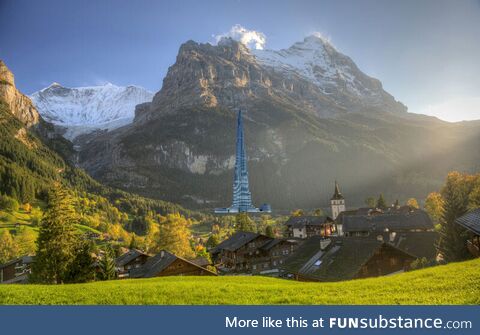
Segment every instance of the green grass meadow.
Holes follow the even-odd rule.
[[[165,305],[204,305],[283,304],[399,304],[405,305],[416,304],[439,305],[463,304],[480,305],[480,259],[457,263],[383,277],[332,283],[309,283],[255,276],[191,277],[168,277],[149,279],[138,279],[63,285],[0,285],[0,304],[5,305],[23,304],[78,305],[128,305],[158,304]]]

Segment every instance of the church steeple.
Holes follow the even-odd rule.
[[[331,199],[332,200],[337,200],[344,199],[344,198],[339,189],[339,185],[337,181],[335,179],[335,189],[334,194]]]
[[[340,191],[338,182],[335,179],[335,188],[334,193],[331,199],[331,204],[332,218],[335,220],[341,212],[342,212],[346,210],[344,197]]]

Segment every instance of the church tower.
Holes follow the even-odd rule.
[[[339,186],[336,180],[335,182],[335,190],[334,194],[331,199],[331,204],[332,218],[335,220],[342,211],[343,213],[346,209],[345,204],[345,200],[339,189]]]

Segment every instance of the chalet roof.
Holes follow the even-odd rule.
[[[456,223],[473,232],[478,235],[480,235],[480,208],[474,210],[467,213],[459,218],[455,221]]]
[[[259,249],[267,251],[269,250],[275,246],[281,243],[297,244],[299,241],[295,239],[291,238],[281,238],[283,239],[276,238],[272,238],[264,243]]]
[[[363,208],[359,208],[351,210],[347,210],[339,213],[336,220],[339,223],[341,223],[343,219],[343,217],[347,216],[362,215],[369,215],[370,213],[371,212],[375,210],[375,208],[365,207],[361,207]]]
[[[161,250],[158,254],[149,258],[144,265],[139,268],[133,269],[130,272],[130,278],[148,278],[155,277],[165,269],[176,260],[179,259],[203,270],[204,271],[210,271],[196,264],[181,257],[175,255],[165,250]]]
[[[299,274],[305,277],[321,281],[335,281],[352,279],[357,275],[361,268],[376,252],[382,248],[395,248],[385,243],[373,239],[357,238],[331,237],[331,243],[323,250],[320,249],[321,236],[313,236],[303,243],[292,256],[286,259],[282,268],[289,273]],[[405,253],[406,257],[414,257]]]
[[[191,261],[191,262],[199,266],[204,267],[210,265],[211,263],[207,258],[203,257],[198,257],[192,260]]]
[[[143,255],[148,256],[147,254],[137,249],[131,249],[114,260],[117,267],[122,267],[126,265],[137,258],[138,257]]]
[[[417,210],[410,213],[381,214],[377,215],[344,215],[339,222],[343,224],[343,232],[368,231],[385,231],[386,229],[395,231],[402,230],[409,230],[420,229],[425,230],[434,228],[433,222],[425,211],[421,210]]]
[[[214,254],[218,253],[222,250],[234,251],[238,249],[260,236],[261,234],[250,232],[245,232],[241,231],[234,234],[229,238],[225,240],[210,251]]]
[[[328,222],[333,222],[333,221],[330,217],[326,216],[293,216],[288,219],[288,220],[285,224],[285,225],[300,229],[305,227],[306,226],[320,226]]]
[[[428,260],[432,260],[436,259],[437,253],[435,243],[439,236],[438,232],[432,231],[424,231],[420,232],[407,232],[397,233],[394,240],[392,242],[393,245],[398,248],[418,258],[422,258],[424,257]]]
[[[2,269],[16,263],[21,261],[23,265],[24,264],[30,264],[34,262],[34,256],[21,256],[23,257],[16,258],[7,262],[3,264],[0,264],[0,269]]]

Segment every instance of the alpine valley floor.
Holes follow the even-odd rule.
[[[201,305],[214,305],[233,304],[237,305],[322,304],[364,304],[409,305],[414,304],[437,305],[448,305],[457,304],[476,305],[480,304],[480,259],[439,266],[386,277],[331,283],[308,283],[262,277],[240,276],[198,277],[166,277],[150,279],[121,280],[83,284],[55,285],[0,285],[0,305],[29,305],[33,304],[50,305]]]

